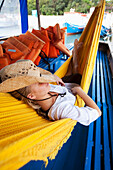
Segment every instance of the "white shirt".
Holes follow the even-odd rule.
[[[51,89],[50,90],[51,92],[64,93],[66,92],[66,95],[64,97],[58,96],[55,102],[50,109],[48,113],[49,118],[52,120],[57,120],[65,118],[70,118],[74,120],[76,120],[80,123],[87,126],[88,125],[92,122],[96,120],[99,116],[97,110],[89,107],[88,106],[79,108],[79,107],[74,105],[76,100],[76,97],[71,93],[69,91],[66,87],[57,85],[52,85],[50,84]],[[70,85],[74,86],[74,84],[67,83],[64,85],[68,85],[69,89],[72,88]]]

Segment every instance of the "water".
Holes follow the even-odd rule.
[[[65,45],[72,44],[74,45],[75,38],[76,39],[80,40],[79,39],[82,33],[78,34],[70,35],[65,35]],[[100,40],[103,41],[107,41],[107,39],[104,40],[104,37],[100,37]],[[111,41],[111,39],[108,40]]]
[[[72,44],[74,47],[74,43],[75,39],[78,39],[78,41],[82,33],[79,34],[70,35],[66,35],[65,33],[65,45],[66,45]],[[55,65],[55,70],[56,70],[66,61],[62,60],[59,60],[61,61],[57,61]],[[103,40],[101,37],[100,40]],[[72,51],[71,49],[71,53],[72,55]]]
[[[81,33],[79,34],[69,35],[65,35],[65,42],[66,46],[68,44],[73,44],[74,45],[75,38],[76,39],[78,39],[78,41],[81,35]]]
[[[68,35],[65,34],[65,45],[72,44],[73,44],[74,47],[74,43],[75,39],[78,39],[79,41],[79,39],[81,35],[82,34]],[[64,64],[65,60],[58,60],[55,64],[55,71],[59,69],[59,67],[60,67]],[[72,50],[70,52],[72,55]]]

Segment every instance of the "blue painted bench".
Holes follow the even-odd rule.
[[[41,58],[41,60],[38,66],[44,69],[48,70],[53,73],[57,70],[56,66],[57,62],[60,62],[62,60],[67,60],[68,56],[67,57],[64,53],[60,52],[60,55],[56,58]],[[72,45],[70,44],[71,45],[66,45],[67,48],[71,51],[73,48],[73,43]]]

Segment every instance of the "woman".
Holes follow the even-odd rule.
[[[64,83],[60,78],[55,75],[53,75],[49,72],[42,69],[36,66],[32,61],[28,60],[22,60],[24,61],[20,61],[5,67],[0,71],[0,74],[2,82],[0,85],[0,92],[9,92],[15,97],[22,100],[27,103],[36,110],[40,108],[40,110],[48,116],[50,120],[57,120],[65,118],[70,118],[74,120],[76,120],[80,123],[87,126],[88,125],[95,120],[100,116],[101,116],[101,112],[100,110],[94,101],[83,91],[79,85],[73,84],[67,84],[69,85],[76,86],[71,89],[71,92],[66,88]],[[76,102],[76,99],[75,95],[78,94],[84,101],[86,105],[86,107],[79,108],[78,106],[74,106],[75,100]],[[56,85],[48,84],[51,82],[57,82],[58,85]]]

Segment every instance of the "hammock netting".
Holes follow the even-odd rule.
[[[69,119],[64,119],[56,121],[50,121],[38,116],[36,112],[31,108],[27,105],[22,102],[14,98],[7,93],[0,93],[0,167],[5,170],[10,169],[17,169],[21,167],[27,163],[31,160],[43,160],[47,166],[48,159],[54,159],[56,155],[63,145],[68,139],[71,135],[73,129],[77,122],[77,121]],[[103,17],[104,14],[105,2],[106,1],[102,0],[99,4],[95,9],[78,42],[83,42],[83,49],[80,53],[80,57],[78,60],[78,65],[79,73],[82,74],[81,86],[87,94],[89,88],[93,72],[98,46]],[[72,56],[54,73],[60,77],[63,77],[66,73]],[[84,105],[82,99],[77,96],[77,100],[76,104],[80,107]]]

